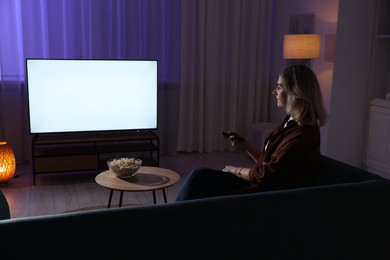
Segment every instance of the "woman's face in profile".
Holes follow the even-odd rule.
[[[277,102],[277,107],[285,109],[286,107],[287,96],[286,95],[285,82],[282,77],[279,76],[276,87],[273,91],[272,93],[275,97]]]

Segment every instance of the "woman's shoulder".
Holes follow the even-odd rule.
[[[302,124],[298,126],[302,127],[302,129],[309,130],[319,130],[319,128],[320,128],[318,124]]]
[[[311,136],[315,136],[320,134],[320,129],[318,125],[316,124],[295,124],[290,130],[290,134],[300,135]]]

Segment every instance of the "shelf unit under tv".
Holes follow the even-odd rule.
[[[94,171],[98,172],[107,169],[106,161],[111,158],[118,157],[134,157],[142,159],[143,165],[152,166],[159,166],[159,137],[151,130],[136,130],[138,131],[98,132],[66,133],[54,134],[39,134],[33,135],[32,144],[33,184],[36,185],[36,174],[44,174],[60,172],[90,171]]]

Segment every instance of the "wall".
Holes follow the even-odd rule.
[[[289,27],[289,17],[295,15],[314,14],[315,18],[314,33],[318,33],[322,35],[321,48],[321,58],[311,60],[311,67],[318,77],[322,91],[325,106],[329,114],[330,108],[332,87],[333,71],[334,64],[324,60],[325,36],[335,34],[337,30],[338,8],[339,0],[274,0],[274,10],[272,54],[273,59],[270,72],[271,74],[269,111],[269,121],[274,122],[280,122],[286,113],[278,109],[274,98],[271,93],[275,86],[277,79],[278,72],[287,65],[287,61],[283,59],[282,55],[283,51],[283,35],[288,33]],[[321,150],[323,154],[327,153],[328,123],[321,128],[322,143]]]
[[[377,88],[370,84],[371,54],[375,20],[375,8],[378,1],[366,0],[340,0],[339,11],[340,13],[338,27],[338,39],[336,51],[336,59],[334,71],[333,89],[331,100],[331,118],[328,136],[328,155],[331,157],[355,166],[362,166],[362,162],[364,161],[366,136],[370,95],[370,88]]]

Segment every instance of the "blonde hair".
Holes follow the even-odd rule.
[[[283,78],[286,83],[285,85],[287,101],[286,111],[300,124],[317,124],[321,126],[325,124],[327,120],[327,114],[323,104],[322,94],[318,80],[315,74],[308,66],[300,64],[295,64],[287,67],[280,72],[279,76]]]

